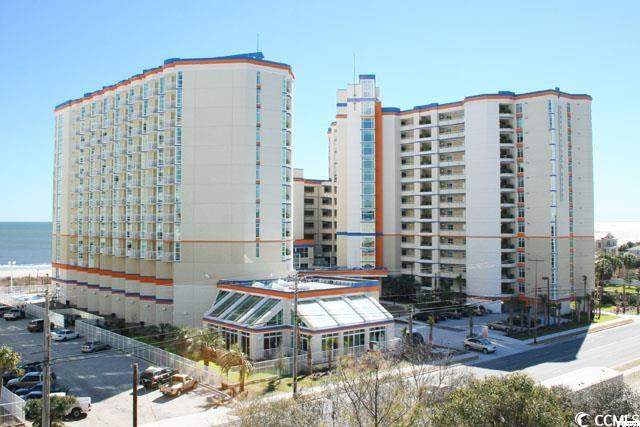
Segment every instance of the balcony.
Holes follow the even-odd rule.
[[[155,160],[145,160],[143,163],[143,169],[152,169],[157,167],[157,161]]]
[[[502,283],[501,286],[501,290],[502,294],[506,295],[510,295],[515,293],[515,291],[513,285],[509,283]]]
[[[112,251],[112,254],[115,256],[125,256],[126,254],[126,252],[124,248],[120,247],[114,247]]]
[[[515,252],[515,246],[513,243],[509,243],[505,241],[502,241],[501,246],[501,251],[504,252]]]
[[[127,249],[126,252],[126,256],[132,258],[140,258],[140,251],[137,249]]]
[[[499,114],[504,115],[502,114],[512,115],[513,113],[512,106],[508,104],[500,104],[499,107]]]
[[[513,145],[514,143],[512,136],[507,134],[501,134],[500,137],[500,144],[503,145]]]
[[[501,234],[504,235],[513,235],[515,232],[514,228],[509,226],[503,226],[505,225],[501,226]]]
[[[501,263],[502,267],[514,267],[515,265],[515,259],[512,258],[508,256],[504,256],[504,254],[501,259]]]

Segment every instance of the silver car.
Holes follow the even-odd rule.
[[[497,348],[491,341],[485,338],[467,338],[464,342],[464,346],[465,350],[471,350],[481,351],[485,354],[495,352]]]

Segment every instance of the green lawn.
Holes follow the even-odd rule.
[[[612,314],[602,313],[600,317],[593,320],[593,324],[594,323],[598,324],[617,319],[619,317],[617,316]]]
[[[581,321],[583,322],[577,322],[565,323],[549,327],[539,327],[537,332],[537,336],[541,337],[559,332],[564,331],[580,328],[591,325],[587,322]],[[599,319],[594,319],[590,324],[601,324],[618,318],[618,316],[611,314],[603,313]],[[513,337],[521,340],[525,340],[529,339],[533,337],[533,331],[531,335],[525,334],[514,335]]]
[[[622,294],[623,290],[623,286],[621,285],[606,285],[602,288],[604,292],[613,293],[617,291],[618,293]],[[625,287],[626,289],[626,293],[629,295],[636,294],[638,288],[639,287],[626,285]]]

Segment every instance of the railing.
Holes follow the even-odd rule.
[[[268,375],[279,376],[290,375],[293,367],[292,352],[291,348],[261,350],[256,354],[250,356],[257,361],[253,363],[254,369],[253,375],[258,375],[263,376]],[[335,363],[343,356],[349,355],[357,357],[371,350],[369,346],[358,346],[347,348],[337,348],[333,350],[329,350],[311,353],[311,363],[315,368],[327,365],[330,358]],[[400,346],[401,339],[395,338],[385,343],[380,343],[378,349],[385,351],[392,351]],[[303,372],[307,370],[308,360],[306,352],[299,352],[297,357],[298,371]],[[233,367],[230,372],[237,373],[237,368]]]
[[[83,321],[78,320],[75,327],[77,332],[86,340],[98,340],[109,345],[113,348],[150,362],[154,365],[159,366],[167,366],[177,370],[182,373],[189,375],[195,378],[200,382],[218,386],[222,383],[223,378],[216,371],[211,371],[205,366],[201,366],[196,362],[150,345],[141,342],[92,325]]]
[[[0,425],[4,426],[25,425],[25,407],[26,401],[13,393],[3,386],[1,391],[0,400]]]

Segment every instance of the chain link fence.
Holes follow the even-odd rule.
[[[210,369],[202,364],[142,342],[107,330],[90,324],[81,320],[77,320],[75,329],[86,341],[100,341],[107,344],[113,348],[147,361],[156,366],[166,366],[177,370],[181,373],[189,375],[197,379],[201,383],[217,386],[221,385],[222,381],[222,376],[215,369]]]
[[[25,425],[25,401],[21,398],[13,393],[3,386],[1,391],[0,400],[0,426],[10,426]]]

